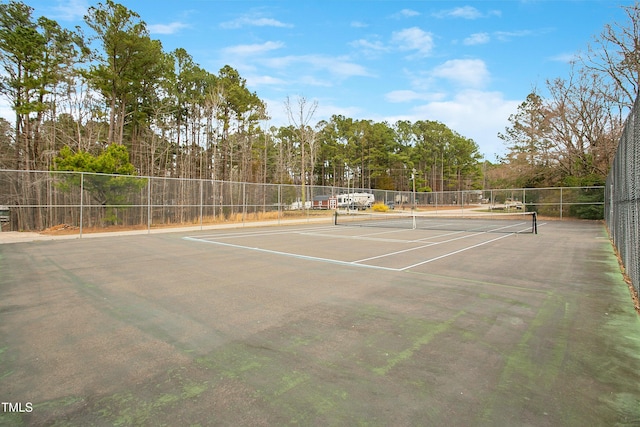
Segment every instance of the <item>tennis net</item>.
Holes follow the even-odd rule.
[[[412,229],[460,231],[498,233],[530,233],[537,234],[537,212],[497,213],[466,213],[446,211],[435,213],[407,212],[354,212],[336,211],[334,225]]]

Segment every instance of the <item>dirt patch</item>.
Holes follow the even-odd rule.
[[[115,226],[97,227],[83,227],[82,232],[85,233],[101,233],[125,231],[142,230],[146,229],[147,227],[142,225],[134,226],[123,226],[113,225]],[[71,235],[80,233],[80,227],[67,224],[60,224],[48,228],[40,232],[40,234],[47,235]]]

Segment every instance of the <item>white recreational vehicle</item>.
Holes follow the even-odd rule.
[[[370,193],[363,193],[353,193],[341,194],[337,195],[337,207],[340,208],[359,209],[363,210],[371,207],[375,201],[374,195]]]

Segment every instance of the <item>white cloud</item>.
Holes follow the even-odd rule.
[[[579,59],[579,55],[576,53],[562,53],[550,57],[548,58],[550,61],[570,64],[575,62]]]
[[[349,45],[355,48],[360,49],[363,54],[370,56],[374,56],[383,53],[388,52],[389,48],[380,41],[379,40],[371,41],[364,39],[360,39],[349,43]]]
[[[474,7],[470,6],[464,6],[462,7],[458,7],[451,9],[440,11],[433,15],[439,18],[445,18],[449,17],[454,18],[473,19],[477,19],[482,17],[482,13]]]
[[[301,65],[328,72],[332,75],[342,78],[357,76],[371,77],[372,75],[366,68],[349,60],[347,57],[338,57],[323,55],[315,55],[303,55],[297,56],[293,55],[281,57],[269,58],[264,60],[265,65],[280,70],[288,70],[295,65]]]
[[[485,86],[488,82],[490,78],[490,74],[483,60],[476,59],[460,59],[456,60],[449,60],[433,69],[431,75],[437,78],[445,79],[459,86],[477,88]]]
[[[265,75],[259,76],[248,75],[246,78],[248,86],[252,87],[261,86],[277,86],[286,84],[287,82],[279,78],[274,77]]]
[[[431,70],[417,70],[404,68],[403,72],[406,78],[409,79],[411,87],[415,90],[426,91],[430,90],[434,87],[434,83],[436,80],[432,75]]]
[[[435,101],[444,99],[445,94],[441,93],[436,93],[418,92],[411,90],[396,90],[385,94],[385,100],[391,103],[401,103],[417,101]]]
[[[329,120],[334,115],[340,115],[355,118],[362,115],[363,111],[356,107],[347,107],[334,105],[332,99],[319,99],[315,98],[307,99],[309,103],[318,101],[317,108],[313,117],[312,123],[316,123],[322,120]],[[280,99],[263,99],[267,106],[268,113],[271,118],[268,126],[287,126],[290,124],[288,115],[285,106],[285,95]],[[288,94],[291,96],[296,94]]]
[[[506,151],[502,141],[496,136],[500,132],[504,132],[505,127],[509,125],[508,118],[516,110],[521,101],[506,100],[502,92],[483,90],[490,79],[490,74],[484,61],[477,59],[457,59],[447,61],[431,69],[418,70],[406,69],[405,74],[411,83],[411,88],[407,90],[397,90],[386,93],[385,100],[390,103],[404,103],[416,105],[405,114],[381,118],[391,123],[400,120],[418,121],[426,119],[440,121],[463,136],[472,139],[478,144],[480,152],[488,159],[493,160],[496,155],[503,155]]]
[[[335,84],[333,81],[325,79],[321,79],[315,76],[308,75],[304,75],[299,77],[297,83],[303,86],[312,87],[331,87]]]
[[[416,55],[421,57],[428,56],[431,52],[434,46],[433,35],[430,33],[424,31],[417,27],[413,27],[398,31],[393,33],[391,38],[393,43],[398,46],[400,50],[407,51],[417,51]]]
[[[476,8],[469,6],[465,6],[463,7],[459,7],[451,10],[448,15],[456,18],[471,19],[469,20],[476,19],[482,17],[482,15]]]
[[[350,25],[354,28],[364,28],[368,27],[368,24],[364,23],[360,21],[352,21]]]
[[[507,41],[513,38],[530,36],[534,34],[534,32],[530,30],[520,30],[518,31],[501,31],[493,32],[496,38],[501,41]]]
[[[294,26],[291,24],[284,23],[275,19],[252,15],[245,15],[240,17],[233,20],[221,23],[219,27],[226,29],[237,29],[249,26],[267,27],[290,28]]]
[[[416,107],[413,111],[413,120],[420,120],[425,118],[440,121],[463,136],[472,139],[479,145],[480,151],[487,159],[492,160],[495,154],[502,155],[506,152],[503,142],[496,136],[500,132],[504,132],[505,127],[509,124],[508,119],[522,101],[518,100],[506,100],[501,92],[493,92],[473,90],[465,90],[458,93],[450,100],[432,102]]]
[[[420,13],[414,10],[408,9],[402,9],[401,11],[392,15],[392,18],[397,19],[408,18],[418,16],[420,15]]]
[[[406,68],[403,70],[406,77],[409,81],[412,89],[422,92],[432,92],[436,89],[441,90],[451,84],[458,88],[481,88],[485,86],[489,83],[491,76],[484,61],[479,59],[457,59],[444,62],[431,69],[418,69]]]
[[[343,77],[360,76],[372,76],[363,66],[352,62],[345,58],[337,57],[331,57],[319,55],[310,55],[308,56],[303,56],[301,59],[317,68],[326,70],[333,74]]]
[[[15,116],[16,118],[15,112],[12,108],[8,101],[3,97],[0,97],[0,118],[3,118],[12,124],[15,124]]]
[[[54,11],[51,17],[57,20],[68,21],[72,21],[81,20],[86,13],[89,7],[87,0],[68,0],[66,1],[58,0],[56,6],[52,6]]]
[[[319,102],[315,117],[316,117],[317,121],[322,120],[328,120],[334,115],[341,115],[345,117],[350,117],[354,118],[362,116],[363,112],[360,108],[356,107],[347,107],[339,106],[335,105],[329,100],[320,99]]]
[[[485,44],[490,42],[490,37],[488,33],[474,33],[468,37],[463,40],[463,44],[468,45],[476,45]]]
[[[190,27],[188,25],[181,22],[173,22],[169,24],[151,24],[147,26],[148,29],[151,34],[164,34],[162,35],[174,34],[180,31],[181,29]]]
[[[287,126],[288,124],[288,116],[286,111],[283,96],[283,99],[261,98],[266,105],[267,114],[270,118],[267,127],[276,126],[274,127]]]
[[[227,55],[237,55],[241,56],[254,55],[258,55],[267,52],[279,49],[285,46],[283,42],[277,42],[270,41],[260,44],[254,44],[240,45],[228,47],[223,49],[222,52]]]
[[[501,16],[501,12],[498,10],[492,10],[484,14],[474,7],[470,6],[464,6],[462,7],[458,7],[451,9],[444,10],[434,13],[433,16],[440,18],[456,18],[463,19],[472,20],[494,16]]]

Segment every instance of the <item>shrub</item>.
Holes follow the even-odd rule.
[[[389,209],[389,207],[385,204],[381,202],[377,202],[379,203],[375,203],[372,207],[372,210],[376,212],[387,212]]]

